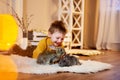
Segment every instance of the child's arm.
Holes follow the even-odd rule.
[[[42,53],[46,48],[46,44],[44,39],[42,40],[38,43],[38,44],[36,48],[33,52],[33,56],[32,57],[37,59],[38,55]]]

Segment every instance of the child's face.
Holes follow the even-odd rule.
[[[58,31],[56,31],[52,34],[49,33],[49,38],[50,36],[53,43],[53,45],[57,47],[60,46],[61,46],[62,43],[64,39],[65,36],[66,35]]]

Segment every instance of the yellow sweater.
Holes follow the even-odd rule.
[[[53,44],[50,38],[49,37],[45,37],[47,38],[42,38],[44,39],[40,40],[36,48],[33,52],[33,58],[36,58],[37,60],[38,55],[42,53],[43,51],[48,50],[46,51],[51,51],[51,48],[48,46],[52,46]],[[63,46],[58,46],[61,47]]]

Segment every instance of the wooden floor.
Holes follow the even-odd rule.
[[[80,54],[80,59],[85,60],[89,60],[87,59],[99,61],[111,64],[114,66],[112,69],[99,72],[95,73],[86,74],[70,73],[66,73],[68,72],[64,73],[50,74],[37,75],[35,74],[27,74],[19,73],[17,79],[18,80],[120,80],[120,52],[114,51],[115,52],[111,51],[104,51],[105,53],[100,55],[90,56],[81,56]]]

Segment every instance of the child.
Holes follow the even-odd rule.
[[[63,47],[62,43],[67,32],[67,30],[64,23],[61,21],[57,21],[53,22],[48,30],[48,37],[44,38],[41,40],[40,41],[37,46],[37,47],[33,52],[33,58],[36,58],[37,60],[38,55],[42,54],[45,50],[50,51],[55,47]]]

